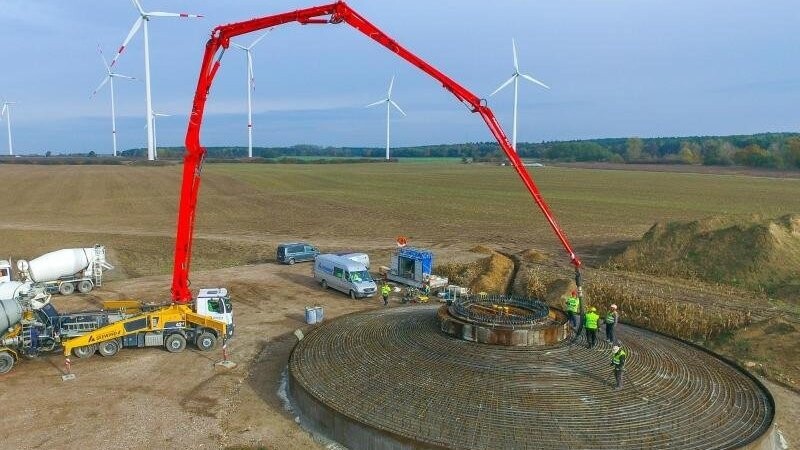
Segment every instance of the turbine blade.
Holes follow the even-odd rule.
[[[145,13],[140,3],[136,0],[132,0],[133,3],[137,10],[139,11],[140,15],[145,15]]]
[[[250,59],[249,57],[247,61],[248,67],[248,74],[250,82],[250,87],[253,91],[255,88],[255,82],[253,65],[252,60],[252,55],[250,55]]]
[[[105,57],[101,47],[99,43],[97,47],[97,48],[102,61],[108,73],[109,72],[110,74],[111,71],[107,61]]]
[[[526,74],[520,74],[520,76],[526,79],[543,87],[547,89],[550,89],[550,87],[543,83]]]
[[[387,98],[391,98],[391,94],[393,89],[394,76],[393,75],[390,81],[389,89],[388,90],[388,94]]]
[[[110,78],[110,76],[106,76],[97,87],[91,94],[89,97],[91,99],[106,85]]]
[[[158,113],[153,113],[153,116],[158,117],[170,117],[172,116],[168,114]]]
[[[144,19],[140,16],[134,23],[131,29],[117,52],[112,60],[111,64],[109,66],[110,68],[113,67],[127,46],[130,41],[141,26]]]
[[[247,51],[248,49],[248,48],[243,46],[239,44],[234,42],[230,42],[231,45],[237,48]]]
[[[367,105],[364,107],[371,107],[379,105],[384,103],[388,101],[388,99],[383,99],[378,101],[377,101]]]
[[[517,76],[516,73],[514,75],[492,92],[490,95],[491,96],[495,95],[498,92],[514,81],[515,77]]]
[[[117,73],[111,73],[110,76],[113,77],[122,78],[132,80],[137,80],[137,78]]]
[[[199,15],[184,13],[179,13],[161,12],[155,11],[157,12],[150,12],[144,13],[148,16],[153,17],[171,17],[192,18],[201,18],[204,16]]]
[[[269,28],[263,33],[254,41],[249,45],[248,49],[251,49],[257,45],[269,32],[273,30],[273,28]]]
[[[393,100],[389,100],[390,104],[396,108],[399,112],[405,116],[407,116],[407,115]]]
[[[518,60],[517,51],[514,38],[512,38],[512,42],[513,58],[515,72],[519,72]]]

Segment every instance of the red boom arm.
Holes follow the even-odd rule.
[[[490,108],[481,102],[479,98],[447,76],[397,43],[343,2],[339,2],[216,27],[206,45],[185,141],[186,149],[179,207],[172,289],[173,302],[183,304],[191,301],[188,273],[190,265],[193,229],[201,177],[202,165],[206,152],[200,145],[200,132],[206,100],[214,78],[219,68],[222,55],[229,46],[232,37],[291,22],[307,24],[347,23],[437,80],[460,101],[468,105],[472,112],[479,113],[507,156],[568,254],[577,271],[581,263],[532,179],[508,140]]]

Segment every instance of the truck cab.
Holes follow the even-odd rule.
[[[196,310],[197,314],[203,315],[225,323],[228,337],[232,336],[234,328],[233,319],[233,306],[226,288],[214,288],[212,289],[200,289],[196,301]]]

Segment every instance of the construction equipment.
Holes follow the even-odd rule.
[[[63,249],[47,253],[30,261],[24,260],[17,260],[17,268],[20,273],[21,281],[45,288],[50,293],[60,293],[64,295],[69,295],[76,291],[83,293],[91,292],[96,286],[102,286],[103,270],[110,270],[114,267],[106,261],[106,254],[105,247],[98,244],[91,248],[83,248]],[[11,280],[11,261],[0,261],[0,282]]]
[[[0,374],[10,371],[21,356],[32,357],[62,348],[65,356],[72,354],[80,358],[87,358],[97,352],[106,357],[115,355],[122,347],[137,347],[164,346],[169,352],[178,352],[186,348],[187,340],[203,351],[211,350],[219,339],[226,339],[233,334],[232,305],[226,289],[202,289],[197,297],[195,311],[186,305],[144,305],[135,301],[106,301],[102,310],[60,314],[49,301],[50,297],[42,288],[25,291],[15,290],[13,298],[8,298],[9,288],[0,293],[0,359]]]
[[[221,65],[221,58],[234,37],[259,30],[293,22],[305,25],[346,23],[435,79],[473,112],[480,115],[496,139],[569,256],[575,270],[576,282],[580,287],[581,281],[579,269],[581,263],[521,160],[512,147],[492,111],[483,100],[396,42],[342,1],[220,26],[214,29],[207,43],[202,61],[185,140],[186,151],[184,161],[176,240],[172,290],[173,303],[179,304],[191,302],[188,273],[190,266],[193,230],[201,179],[202,167],[206,153],[200,142],[200,134],[207,99],[215,77]]]
[[[390,269],[386,274],[386,279],[416,288],[422,289],[427,285],[430,290],[436,290],[447,286],[448,282],[447,278],[440,277],[432,274],[433,258],[433,253],[429,251],[421,249],[409,247],[400,247],[392,254],[390,264]]]

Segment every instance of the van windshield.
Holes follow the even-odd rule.
[[[366,282],[373,281],[368,271],[364,270],[365,271],[360,271],[350,272],[350,281],[357,283],[360,282]]]

